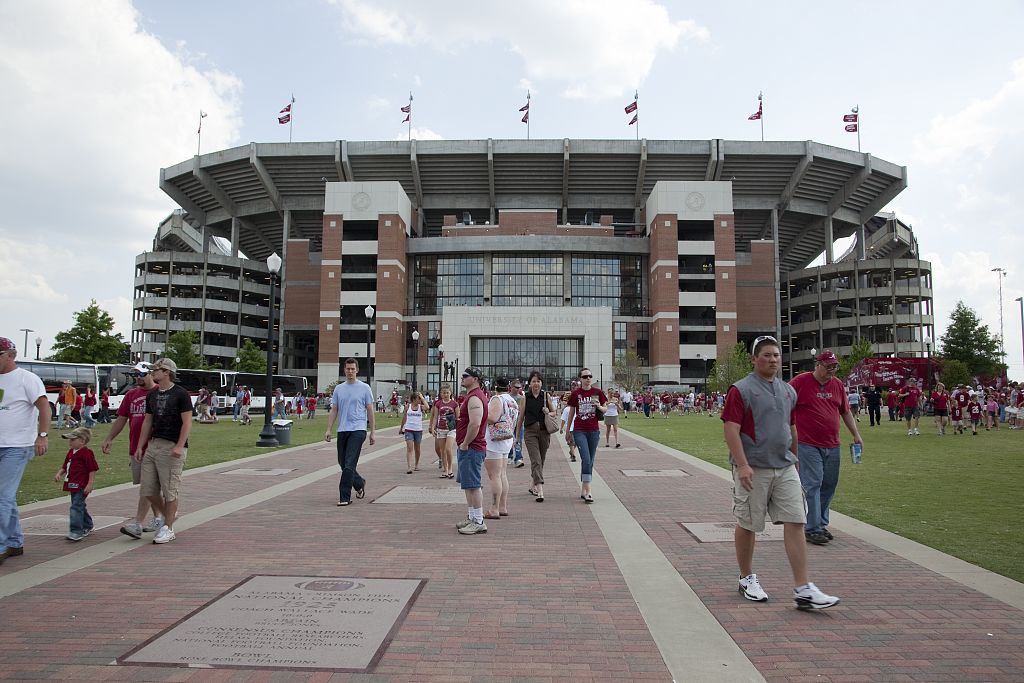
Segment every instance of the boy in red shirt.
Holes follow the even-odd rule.
[[[70,441],[70,448],[60,469],[54,478],[54,482],[63,482],[63,490],[69,492],[71,497],[68,540],[77,542],[90,534],[93,528],[93,521],[86,507],[86,499],[93,489],[95,474],[100,469],[92,451],[87,446],[92,434],[88,428],[77,428],[61,436]]]
[[[978,433],[977,429],[982,417],[984,410],[979,400],[979,395],[975,394],[971,399],[967,406],[967,411],[970,417],[972,431],[972,435],[977,435]]]
[[[964,430],[963,419],[963,409],[957,401],[950,401],[950,413],[952,421],[951,425],[955,434],[962,434]]]
[[[315,394],[310,396],[306,400],[306,406],[307,410],[306,417],[308,419],[314,419],[315,413],[317,406],[317,398]]]

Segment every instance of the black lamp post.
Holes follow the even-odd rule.
[[[418,341],[420,336],[417,328],[414,328],[411,333],[411,337],[413,341],[413,372],[412,391],[417,392],[417,371],[418,349]]]
[[[437,347],[438,351],[439,364],[440,368],[443,374],[444,360],[444,348],[443,343],[439,343]],[[437,396],[439,396],[440,386],[441,382],[439,381],[437,388]]]
[[[366,355],[367,361],[367,384],[371,386],[371,392],[372,390],[371,352],[371,336],[372,332],[371,328],[375,310],[372,305],[367,305],[364,311],[367,321],[367,350]]]
[[[265,391],[264,424],[256,444],[257,447],[275,447],[279,445],[271,419],[273,398],[272,393],[272,378],[274,315],[275,282],[282,264],[282,259],[274,252],[266,259],[270,275],[270,292],[266,354],[266,380]]]
[[[40,359],[40,349],[42,341],[43,341],[41,337],[37,336],[35,339],[36,347],[36,360],[39,361]]]
[[[929,336],[925,336],[924,341],[926,349],[926,364],[927,382],[926,387],[931,389],[933,382],[931,367],[931,355],[930,353],[932,340]]]
[[[697,358],[703,361],[703,382],[702,393],[707,394],[707,360],[701,353],[697,353]]]

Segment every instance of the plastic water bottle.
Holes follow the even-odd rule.
[[[853,443],[850,445],[850,449],[851,459],[853,464],[861,464],[862,444],[857,443]]]

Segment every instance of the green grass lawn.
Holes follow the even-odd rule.
[[[263,416],[254,416],[252,425],[243,427],[223,415],[217,424],[194,424],[186,464],[187,469],[233,460],[278,449],[257,448],[255,444],[263,424]],[[53,477],[60,467],[68,448],[68,442],[59,436],[67,431],[53,429],[48,453],[40,458],[34,458],[27,467],[17,494],[18,504],[24,504],[52,498],[62,495],[61,486],[53,481]],[[101,445],[112,425],[99,424],[93,431],[93,436],[89,445],[96,455],[100,468],[96,478],[96,489],[130,481],[131,475],[128,459],[128,429],[124,429],[114,442],[109,455],[101,453]],[[278,447],[283,448],[311,443],[322,439],[326,425],[326,412],[321,412],[312,420],[295,420],[292,429],[290,446]],[[400,417],[377,414],[376,425],[378,429],[396,425],[400,422]]]
[[[1024,581],[1024,499],[1019,492],[1024,480],[1024,431],[982,431],[978,434],[937,436],[931,418],[921,419],[921,436],[908,437],[901,423],[889,422],[884,413],[882,425],[872,428],[863,416],[860,426],[865,445],[862,464],[851,465],[848,449],[850,435],[842,425],[843,460],[838,491],[832,505],[833,509],[1019,581]],[[728,468],[728,452],[723,439],[722,422],[717,418],[672,415],[669,419],[656,418],[647,420],[633,416],[619,424],[639,434],[712,463]]]

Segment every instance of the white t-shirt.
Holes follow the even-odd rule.
[[[565,423],[568,420],[570,408],[568,406],[563,409],[561,416],[561,422]],[[576,423],[576,416],[574,416],[573,424],[568,428],[568,431],[574,431]]]
[[[46,396],[45,388],[41,379],[35,374],[21,368],[15,368],[12,372],[0,374],[0,447],[9,448],[20,448],[34,446],[38,433],[38,410],[34,403],[41,396]]]
[[[621,398],[624,403],[631,403],[633,399],[632,392],[627,391],[622,394]]]

